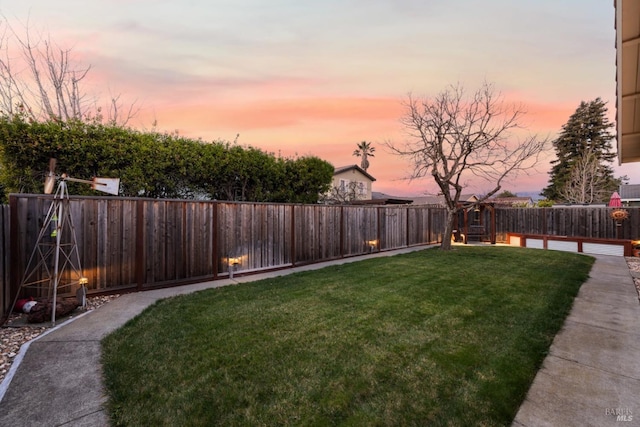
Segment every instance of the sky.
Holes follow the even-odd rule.
[[[91,66],[84,90],[101,97],[120,95],[121,102],[141,108],[130,125],[142,130],[157,129],[207,141],[233,141],[287,157],[315,155],[338,167],[360,163],[352,154],[358,142],[370,141],[376,150],[367,171],[376,178],[372,190],[396,196],[416,196],[438,192],[431,180],[407,180],[412,167],[403,159],[389,152],[386,143],[403,144],[407,137],[400,121],[406,96],[430,97],[453,85],[460,84],[471,93],[485,81],[493,84],[507,102],[522,104],[527,112],[524,122],[529,132],[553,139],[581,102],[601,97],[609,107],[609,120],[615,122],[615,37],[613,1],[609,0],[327,0],[195,0],[169,1],[139,0],[20,0],[0,0],[0,12],[13,28],[44,32],[57,44],[72,49],[72,57],[77,63]],[[505,183],[503,189],[516,193],[540,191],[548,184],[552,146],[536,168]],[[616,165],[616,175],[629,175],[631,184],[640,184],[640,164]],[[481,193],[492,187],[486,183],[467,180],[465,192]]]

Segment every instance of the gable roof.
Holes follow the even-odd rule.
[[[372,204],[385,204],[383,205],[392,204],[411,204],[414,199],[401,197],[393,196],[380,192],[372,192],[372,199],[368,202]]]
[[[353,169],[359,172],[365,176],[372,181],[376,181],[376,179],[359,166],[354,164],[355,165],[351,165],[339,167],[334,168],[334,175],[348,171]]]
[[[500,198],[492,198],[486,201],[500,205],[504,205],[525,204],[533,204],[533,201],[531,197],[502,197]]]
[[[445,206],[445,198],[441,194],[436,196],[426,196],[418,197],[414,198],[414,205],[436,205]],[[474,202],[478,200],[478,197],[474,194],[461,194],[459,201],[460,203],[469,202]]]

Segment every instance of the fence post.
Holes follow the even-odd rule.
[[[377,210],[377,228],[378,252],[380,252],[382,248],[382,211],[383,207],[378,207]]]
[[[215,201],[213,203],[212,221],[213,223],[212,229],[213,233],[212,242],[212,254],[213,274],[214,280],[217,279],[219,273],[218,269],[219,257],[218,239],[219,231],[219,215],[218,217],[219,202]]]
[[[145,233],[144,232],[145,223],[144,218],[144,201],[140,199],[136,201],[136,241],[135,245],[136,249],[136,282],[138,291],[143,289],[145,275],[144,274],[146,263],[145,264],[144,237]]]
[[[9,232],[10,244],[10,275],[11,279],[9,285],[9,293],[11,304],[20,290],[21,274],[22,274],[21,270],[23,266],[20,257],[21,253],[20,249],[18,203],[18,199],[15,195],[10,195],[9,198],[10,214],[10,228]]]
[[[13,292],[14,288],[14,284],[18,283],[20,279],[18,275],[19,269],[16,262],[19,248],[17,236],[17,213],[16,215],[17,204],[15,196],[9,195],[9,207],[7,211],[3,209],[2,213],[9,216],[9,223],[7,228],[5,228],[5,218],[2,218],[3,237],[7,240],[3,241],[2,256],[2,287],[0,297],[0,325],[2,325],[8,318],[12,309],[13,302],[16,298]],[[15,288],[19,293],[19,284]],[[8,241],[8,245],[4,242]],[[8,273],[6,269],[10,269]]]
[[[431,245],[432,240],[432,236],[433,234],[431,228],[431,223],[432,209],[430,208],[426,208],[427,212],[427,243]]]
[[[491,223],[490,225],[491,231],[491,236],[490,240],[491,240],[490,244],[496,244],[496,215],[495,206],[491,206],[490,209],[490,219]]]
[[[295,228],[296,224],[295,219],[295,205],[291,204],[290,234],[290,254],[292,267],[295,267],[296,263],[296,237]]]
[[[406,205],[404,208],[406,219],[406,234],[405,247],[409,247],[410,228],[409,227],[410,223],[409,218],[409,209]]]
[[[343,258],[344,256],[344,206],[340,206],[340,257]]]

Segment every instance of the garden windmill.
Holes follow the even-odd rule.
[[[101,178],[87,180],[72,178],[64,174],[56,177],[55,170],[55,159],[51,159],[49,165],[49,171],[45,180],[44,189],[45,194],[51,194],[57,181],[58,185],[28,263],[20,286],[20,290],[25,287],[34,287],[47,290],[51,303],[51,322],[55,324],[57,289],[79,285],[77,296],[81,305],[85,305],[86,286],[87,280],[82,271],[75,230],[72,219],[67,182],[77,182],[91,184],[93,189],[111,194],[117,195],[119,190],[119,179]]]

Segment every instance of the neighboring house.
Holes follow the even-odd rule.
[[[358,203],[367,204],[389,205],[393,204],[395,205],[400,204],[410,204],[413,202],[413,198],[408,198],[393,196],[384,193],[378,192],[372,192],[372,199],[367,201],[360,202]]]
[[[357,165],[350,165],[336,168],[333,175],[332,188],[329,193],[322,198],[326,203],[348,203],[356,201],[372,200],[372,184],[376,179],[362,168]]]
[[[640,206],[640,184],[636,184],[630,185],[621,185],[619,188],[619,193],[623,206]]]
[[[413,205],[429,205],[434,206],[445,207],[445,200],[443,195],[439,195],[437,196],[429,196],[417,197],[413,199]],[[479,200],[477,196],[473,194],[461,194],[459,202],[464,203],[471,203],[476,202]]]
[[[492,198],[487,201],[493,203],[497,206],[522,207],[533,207],[534,205],[533,199],[530,197],[504,197],[500,198]]]

